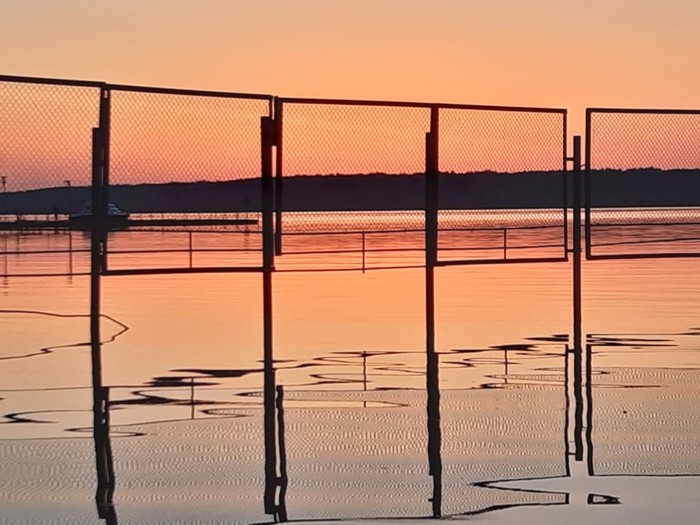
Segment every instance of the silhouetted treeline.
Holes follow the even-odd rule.
[[[286,176],[281,191],[282,210],[287,211],[336,211],[407,210],[424,208],[424,174],[391,175],[387,174],[360,175]],[[109,201],[132,213],[197,213],[252,212],[261,210],[260,178],[223,182],[208,182],[119,185],[110,188]],[[559,172],[532,172],[510,173],[481,172],[469,174],[441,174],[439,178],[440,190],[440,207],[446,209],[561,208],[564,192],[564,181]],[[591,198],[594,206],[611,207],[700,206],[700,170],[660,170],[651,168],[640,170],[602,170],[591,173]],[[0,194],[0,214],[33,214],[72,213],[78,211],[82,202],[90,199],[90,189],[86,187],[58,187]],[[572,183],[569,173],[568,198],[570,204]]]

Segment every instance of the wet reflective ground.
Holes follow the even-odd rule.
[[[420,372],[421,355],[398,352],[340,352],[310,360],[279,363],[275,416],[277,424],[274,445],[279,455],[274,499],[279,519],[302,520],[431,517],[435,495],[440,496],[440,516],[476,520],[480,514],[496,510],[502,520],[519,508],[540,507],[543,519],[549,506],[572,508],[610,506],[614,516],[631,516],[654,500],[654,507],[691,522],[700,467],[698,376],[697,329],[681,334],[592,335],[582,354],[581,376],[576,378],[576,353],[557,337],[490,348],[439,353],[441,385],[438,412],[426,411],[425,374]],[[249,523],[271,521],[264,511],[265,409],[260,389],[243,388],[246,376],[261,376],[261,370],[186,370],[153,379],[150,385],[109,387],[105,406],[109,429],[102,443],[91,441],[91,428],[79,426],[90,398],[90,389],[3,391],[2,398],[28,410],[4,414],[0,452],[5,462],[1,473],[4,523],[98,523],[94,506],[95,454],[110,453],[112,477],[107,492],[114,516],[107,522],[140,523]],[[438,440],[441,476],[429,475],[429,445]],[[637,356],[652,358],[659,366],[634,365]],[[461,376],[481,381],[461,388],[455,385]],[[430,419],[439,418],[439,436],[431,435]]]
[[[13,279],[2,286],[0,369],[0,524],[184,523],[243,523],[412,520],[439,517],[479,522],[512,523],[574,522],[694,523],[699,508],[696,497],[700,472],[698,283],[692,261],[586,262],[584,276],[584,342],[576,349],[571,336],[570,267],[565,264],[443,270],[437,274],[436,358],[426,359],[421,270],[339,274],[275,275],[275,319],[274,390],[265,397],[265,368],[261,353],[260,286],[259,276],[202,276],[103,279],[102,372],[97,384],[92,376],[87,283],[85,278]]]

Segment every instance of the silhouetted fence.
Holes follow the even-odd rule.
[[[423,266],[429,256],[436,265],[567,260],[571,188],[567,175],[567,112],[561,109],[319,99],[281,98],[265,95],[115,85],[97,82],[0,76],[0,104],[4,121],[0,134],[0,233],[5,275],[82,274],[64,254],[84,251],[95,204],[105,229],[103,272],[263,271],[263,171],[275,177],[271,192],[274,216],[266,226],[275,239],[276,271],[396,268]],[[586,121],[586,239],[588,257],[644,257],[697,255],[700,251],[700,188],[699,165],[700,111],[588,109]],[[20,252],[42,256],[39,270],[13,258]],[[29,233],[57,234],[78,229],[85,233],[47,239]],[[270,119],[263,133],[261,119]]]
[[[85,273],[84,265],[74,266],[72,251],[80,262],[85,245],[64,232],[82,229],[81,242],[89,238],[93,216],[93,180],[99,182],[109,233],[104,252],[104,269],[112,271],[149,270],[187,270],[262,267],[260,156],[260,118],[272,114],[272,96],[112,85],[102,83],[0,76],[0,103],[4,120],[0,135],[0,174],[2,182],[0,197],[0,233],[3,237],[5,275],[40,275]],[[7,257],[30,253],[43,261],[29,268]],[[26,239],[31,232],[56,234],[51,241],[32,235],[33,243]],[[97,159],[93,144],[93,129],[100,140]],[[96,162],[100,165],[98,179],[94,179]],[[65,251],[71,252],[67,268]]]
[[[288,256],[316,253],[343,255],[362,253],[363,268],[423,265],[425,261],[426,210],[431,206],[438,210],[437,230],[439,262],[449,264],[566,258],[566,111],[532,108],[319,99],[278,99],[275,114],[279,138],[277,157],[277,253]],[[426,175],[430,169],[440,173],[434,202],[429,202]],[[429,166],[427,138],[437,145],[436,166]]]
[[[700,255],[700,121],[700,110],[614,109],[588,109],[586,115],[586,245],[588,258],[676,257]]]

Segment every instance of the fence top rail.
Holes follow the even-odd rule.
[[[276,97],[276,103],[281,104],[337,105],[359,106],[419,108],[432,109],[456,109],[471,110],[498,111],[521,112],[567,114],[567,110],[562,108],[550,108],[515,106],[484,105],[449,103],[435,103],[403,101],[389,101],[345,99],[304,98],[296,97]]]
[[[266,94],[242,93],[208,90],[199,90],[179,88],[172,88],[149,86],[141,86],[121,84],[105,84],[105,89],[116,91],[124,91],[159,94],[207,97],[245,99],[264,100],[270,102],[274,99],[274,95]]]
[[[239,93],[220,91],[146,86],[141,86],[121,84],[112,84],[101,81],[67,79],[5,75],[0,75],[0,82],[11,82],[32,84],[57,85],[76,87],[91,87],[103,89],[138,92],[179,95],[185,95],[207,97],[230,98],[264,100],[270,102],[274,99],[273,95],[267,94]]]
[[[675,115],[673,114],[682,115],[700,115],[700,109],[680,109],[658,108],[654,109],[650,108],[587,108],[586,111],[587,117],[594,113],[621,114],[656,114]]]
[[[7,75],[0,75],[0,82],[10,82],[21,83],[68,86],[75,87],[88,87],[101,88],[105,87],[105,83],[101,81],[66,79],[52,78],[34,77]]]

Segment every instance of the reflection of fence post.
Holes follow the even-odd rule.
[[[279,477],[278,481],[280,489],[278,503],[276,506],[276,515],[280,522],[287,522],[286,497],[286,493],[288,485],[288,479],[286,457],[285,422],[284,415],[284,390],[282,385],[276,386],[277,394],[276,406],[277,410],[278,436],[279,464]]]
[[[264,510],[266,514],[275,514],[276,470],[275,407],[275,384],[272,335],[272,276],[274,256],[273,206],[272,152],[274,133],[274,121],[268,117],[261,117],[261,153],[263,256],[263,326],[264,396],[264,434],[265,456],[265,477]]]
[[[435,333],[434,270],[437,262],[438,220],[438,180],[439,174],[438,151],[438,143],[439,108],[432,107],[430,117],[430,131],[426,133],[425,150],[426,169],[425,176],[425,281],[426,295],[425,299],[426,315],[426,374],[428,437],[428,451],[429,473],[433,478],[432,512],[434,517],[440,517],[442,489],[441,437],[439,413],[440,399],[438,377],[438,357],[435,350]]]
[[[101,401],[94,414],[95,424],[94,432],[95,440],[95,451],[97,466],[97,476],[98,484],[96,492],[96,503],[99,517],[105,520],[108,525],[116,524],[117,520],[113,502],[113,496],[115,488],[115,479],[110,437],[109,396],[109,387],[100,387],[96,391]]]
[[[593,406],[592,383],[592,345],[586,344],[586,425],[586,438],[587,458],[588,476],[595,476],[594,461],[594,452],[592,430],[593,432]]]

